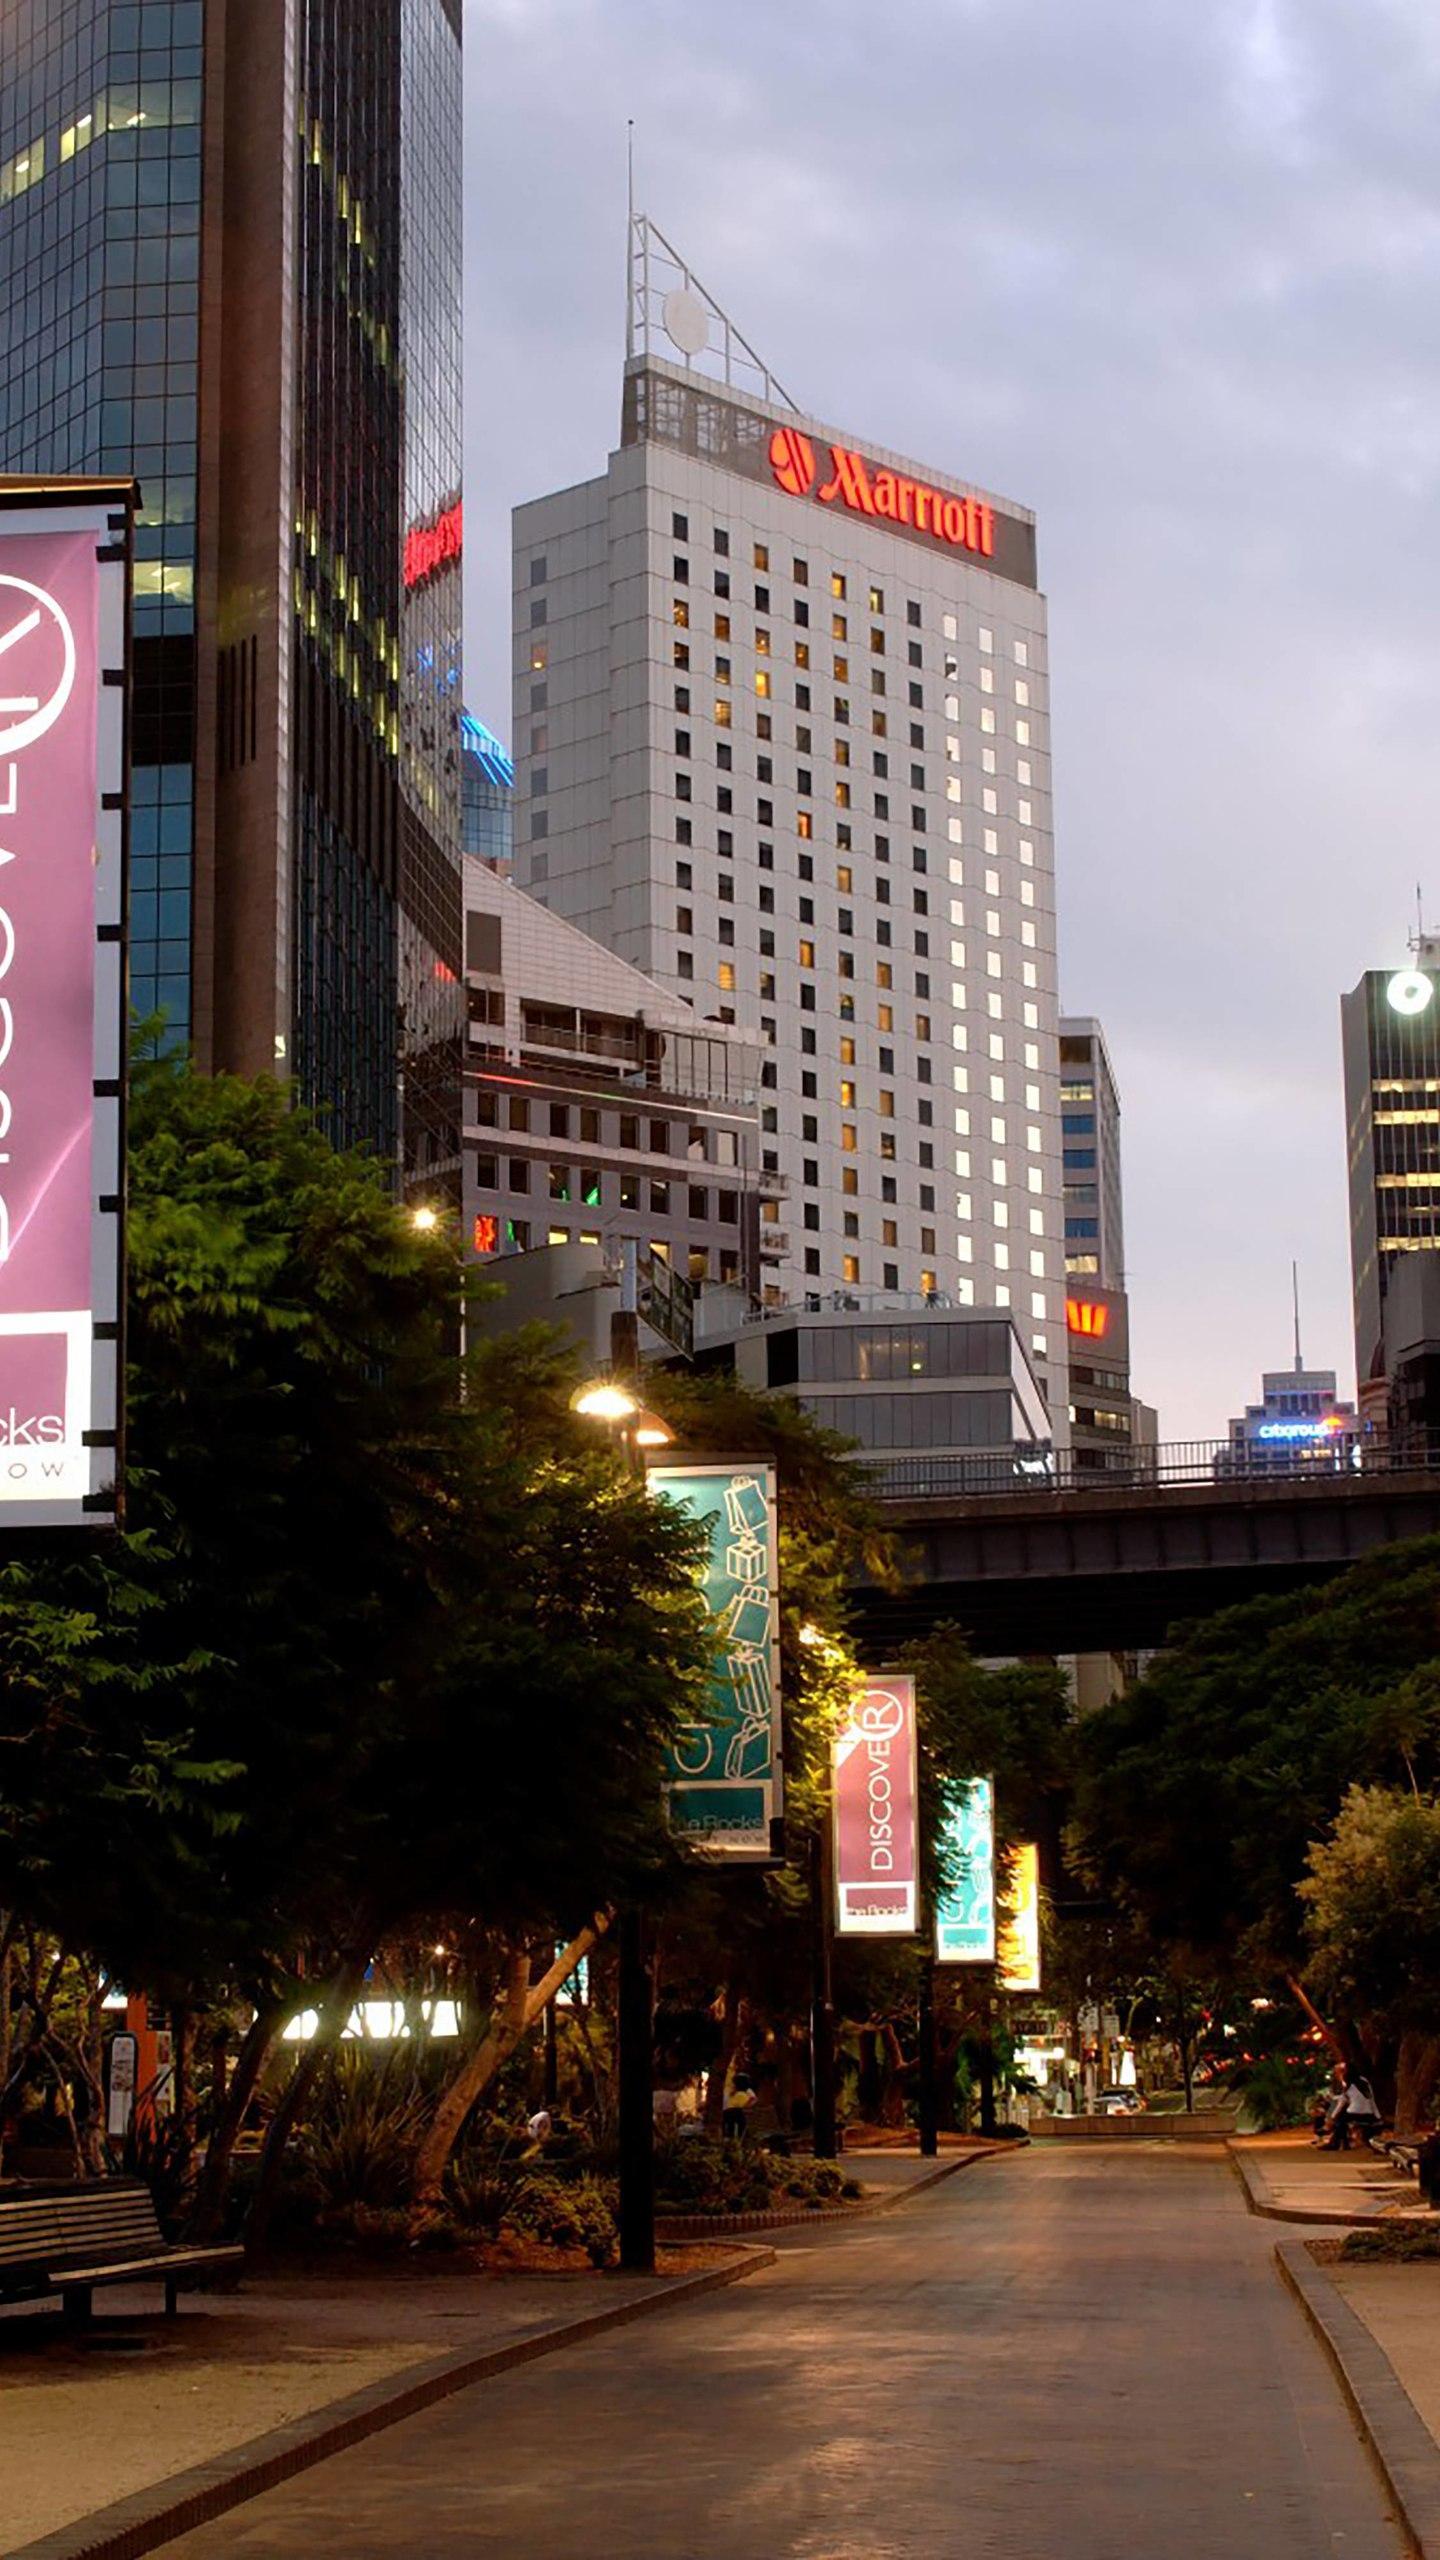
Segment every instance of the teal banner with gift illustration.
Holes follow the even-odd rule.
[[[943,1815],[941,1845],[949,1880],[939,1888],[935,1919],[935,1956],[937,1963],[990,1963],[996,1957],[993,1791],[990,1779],[976,1778],[947,1788]]]
[[[705,1717],[683,1728],[670,1754],[666,1788],[671,1824],[678,1838],[699,1850],[734,1858],[772,1856],[771,1824],[781,1809],[780,1726],[775,1469],[766,1463],[654,1466],[647,1471],[651,1493],[677,1504],[707,1526],[710,1548],[702,1579],[716,1634],[715,1664]]]

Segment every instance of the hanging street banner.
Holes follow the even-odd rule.
[[[916,1698],[914,1679],[904,1674],[875,1674],[854,1693],[848,1722],[834,1740],[832,1785],[837,1933],[843,1937],[914,1935],[917,1931],[919,1857]]]
[[[649,1467],[649,1489],[705,1523],[710,1540],[703,1585],[716,1632],[717,1648],[708,1709],[702,1720],[683,1728],[669,1756],[666,1790],[671,1827],[678,1839],[697,1850],[733,1859],[769,1859],[773,1854],[772,1825],[781,1811],[781,1753],[775,1469],[767,1463]]]
[[[990,1779],[975,1778],[947,1788],[942,1817],[942,1842],[951,1878],[939,1891],[935,1916],[935,1961],[940,1964],[991,1963],[996,1955],[993,1790]]]
[[[31,482],[0,491],[0,1518],[13,1525],[96,1526],[115,1517],[119,1464],[120,1303],[126,648],[132,491],[123,484]]]
[[[1012,1853],[1002,1907],[997,1953],[999,1989],[1017,1993],[1039,1992],[1041,1982],[1038,1846],[1033,1843],[1022,1843]]]

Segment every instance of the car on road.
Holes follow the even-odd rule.
[[[1142,2112],[1144,2103],[1136,2088],[1113,2085],[1101,2090],[1097,2102],[1097,2112],[1108,2115],[1129,2114]]]

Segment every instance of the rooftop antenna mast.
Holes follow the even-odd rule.
[[[636,242],[634,170],[634,118],[627,120],[627,237],[626,260],[626,359],[631,359],[635,352],[635,298],[632,281]]]
[[[1301,1344],[1300,1313],[1298,1289],[1298,1261],[1292,1259],[1292,1293],[1294,1317],[1295,1369],[1297,1377],[1303,1373],[1303,1358]]]

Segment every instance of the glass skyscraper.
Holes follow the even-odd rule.
[[[5,0],[0,7],[0,301],[10,362],[0,404],[0,470],[133,472],[142,484],[135,617],[132,998],[139,1013],[160,1008],[203,1065],[293,1075],[337,1139],[364,1140],[430,1179],[457,1168],[462,908],[460,873],[460,0],[65,0]]]

